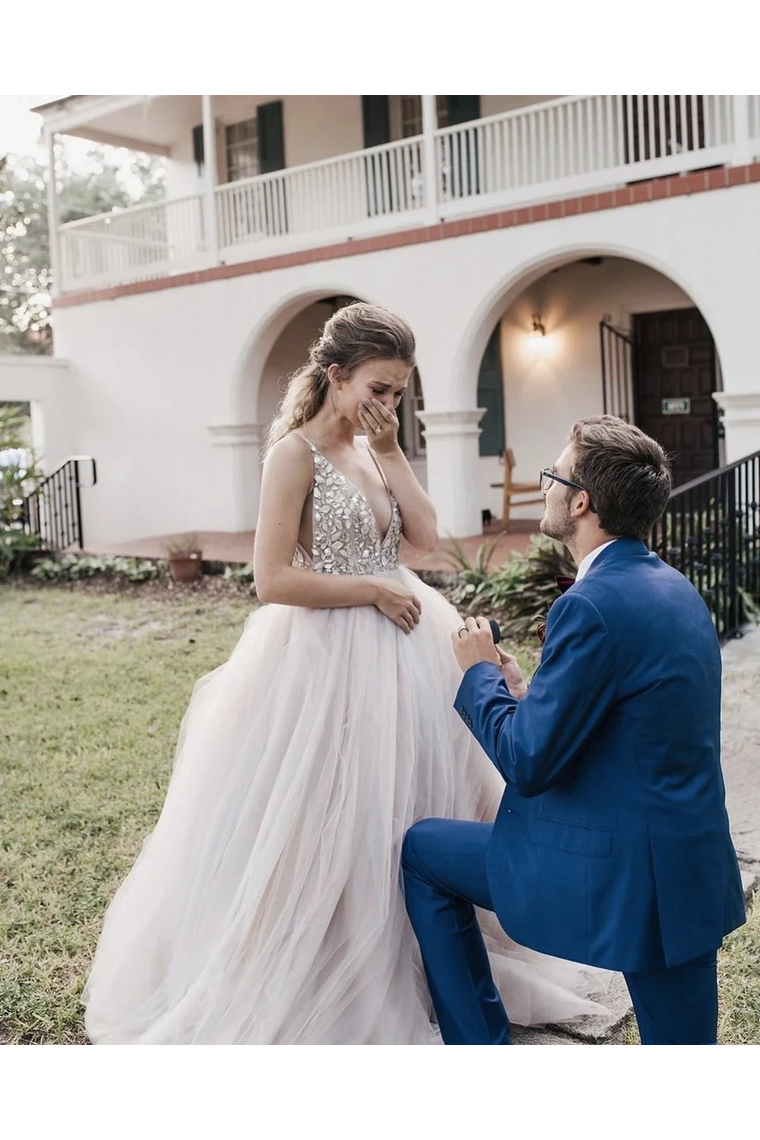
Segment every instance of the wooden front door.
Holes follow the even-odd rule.
[[[661,443],[673,460],[674,485],[679,485],[718,467],[718,428],[717,407],[711,396],[716,387],[716,359],[714,342],[708,327],[697,308],[633,315],[636,362],[635,401],[637,426]]]

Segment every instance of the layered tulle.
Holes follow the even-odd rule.
[[[399,886],[399,851],[404,832],[415,820],[429,816],[492,819],[504,785],[452,707],[460,675],[448,638],[462,620],[441,596],[403,568],[392,572],[411,584],[422,604],[422,621],[408,636],[372,606],[318,611],[270,604],[253,612],[229,661],[197,683],[183,722],[172,777],[160,820],[108,910],[85,993],[86,1027],[92,1042],[121,1044],[438,1044],[427,988]],[[482,915],[496,978],[513,1022],[542,1025],[598,1008],[586,996],[604,984],[600,973],[530,952],[509,941],[492,916]]]

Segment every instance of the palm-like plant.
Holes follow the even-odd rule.
[[[42,475],[25,435],[27,420],[22,408],[16,404],[0,404],[0,530],[21,529],[24,519],[24,499]]]
[[[478,549],[474,562],[469,560],[461,544],[453,539],[449,560],[457,572],[457,580],[449,595],[453,604],[473,614],[481,614],[498,618],[504,634],[516,640],[529,640],[539,624],[544,621],[550,605],[560,594],[555,580],[559,576],[573,576],[576,565],[563,545],[543,535],[531,536],[528,552],[524,554],[513,551],[507,561],[491,570],[491,560],[497,543],[482,544]]]

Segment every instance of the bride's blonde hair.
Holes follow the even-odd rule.
[[[410,328],[401,318],[379,306],[357,301],[340,309],[325,323],[321,336],[309,347],[309,359],[292,377],[267,434],[266,450],[294,429],[308,422],[320,410],[329,389],[328,368],[335,363],[347,378],[361,364],[376,358],[400,360],[414,368],[415,363],[415,340]]]

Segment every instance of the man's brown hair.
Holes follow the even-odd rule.
[[[615,416],[605,415],[580,419],[571,427],[570,440],[573,450],[572,478],[587,491],[597,512],[601,528],[612,537],[636,537],[648,542],[654,525],[664,512],[671,493],[672,479],[670,461],[661,445],[638,428]]]

